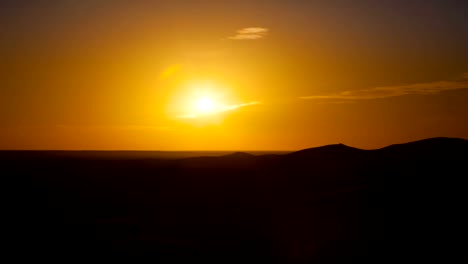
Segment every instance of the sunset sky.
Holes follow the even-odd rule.
[[[52,0],[46,1],[6,0],[0,3],[0,149],[93,150],[293,150],[338,143],[367,149],[438,136],[468,138],[468,1],[446,0],[343,1],[270,0],[184,0]]]

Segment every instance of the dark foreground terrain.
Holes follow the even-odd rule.
[[[254,155],[238,153],[217,157],[206,157],[179,159],[129,158],[101,155],[73,155],[57,152],[0,152],[0,160],[3,198],[2,217],[6,221],[2,227],[3,251],[17,260],[24,258],[58,260],[64,263],[74,260],[111,262],[117,260],[132,262],[150,261],[156,263],[424,263],[467,263],[467,216],[468,141],[461,139],[436,138],[373,150],[362,150],[342,145],[332,145],[279,155]]]

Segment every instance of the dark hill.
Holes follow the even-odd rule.
[[[336,144],[334,145],[330,145],[319,147],[306,149],[291,153],[286,155],[294,158],[299,157],[321,157],[326,156],[330,157],[341,156],[352,155],[357,153],[362,152],[362,150],[341,144]]]
[[[236,169],[248,167],[250,168],[257,160],[256,158],[257,156],[243,152],[236,152],[230,154],[214,157],[198,157],[182,159],[176,161],[181,167],[188,168],[199,168],[212,169],[217,168]]]
[[[96,153],[28,152],[0,152],[0,163],[4,199],[2,209],[3,229],[2,237],[11,246],[3,250],[16,256],[33,255],[38,260],[91,259],[113,261],[173,263],[199,262],[206,263],[338,263],[424,262],[463,263],[466,259],[466,223],[468,159],[468,141],[463,139],[435,138],[404,144],[399,144],[376,150],[361,150],[340,144],[308,149],[282,155],[253,155],[246,153],[235,153],[222,156],[179,159],[155,159],[146,153],[138,159],[133,152],[127,159],[120,152],[117,158],[106,158],[107,153]]]
[[[402,158],[427,159],[446,159],[450,158],[459,159],[468,157],[468,140],[456,138],[433,138],[402,144],[397,144],[386,147],[377,151],[383,155],[391,155]]]
[[[285,155],[284,160],[290,163],[298,165],[300,163],[305,165],[310,164],[308,165],[319,163],[332,163],[349,161],[353,161],[357,159],[362,158],[366,151],[363,150],[347,146],[343,144],[337,144],[335,145],[330,145],[314,148],[307,149],[295,152]]]
[[[229,154],[222,157],[229,158],[251,158],[255,156],[253,155],[248,153],[242,152],[234,152],[236,153]]]

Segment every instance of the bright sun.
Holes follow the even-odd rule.
[[[195,100],[195,108],[196,112],[203,114],[208,114],[216,112],[217,104],[212,98],[208,97],[201,97]]]
[[[182,91],[178,106],[180,114],[176,117],[184,119],[192,119],[209,120],[214,119],[219,120],[225,112],[234,110],[245,105],[240,105],[232,104],[233,99],[232,96],[225,87],[220,86],[212,82],[189,82],[186,86],[185,90]]]

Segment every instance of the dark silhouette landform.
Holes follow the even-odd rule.
[[[7,222],[3,225],[3,239],[9,244],[3,249],[19,258],[29,256],[39,259],[57,260],[114,261],[170,263],[407,263],[423,263],[427,261],[447,263],[465,263],[467,254],[467,213],[468,140],[453,138],[434,138],[372,150],[363,150],[340,144],[302,150],[297,152],[273,154],[237,153],[197,157],[191,155],[187,158],[156,158],[148,154],[100,152],[0,151],[4,200],[1,217]]]

